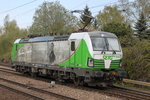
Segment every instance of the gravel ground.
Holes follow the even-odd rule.
[[[21,94],[19,94],[17,93],[4,88],[0,87],[0,100],[36,100],[31,98],[30,98]]]
[[[88,91],[70,87],[63,85],[56,84],[56,86],[52,88],[51,88],[49,83],[47,82],[40,81],[38,80],[32,79],[25,77],[14,75],[8,73],[2,72],[0,72],[0,77],[1,77],[12,80],[26,84],[34,86],[40,88],[44,89],[57,93],[64,95],[66,95],[77,99],[84,100],[122,100],[119,98],[113,97],[98,93],[99,92]]]
[[[44,93],[38,92],[28,88],[22,87],[19,86],[14,84],[10,83],[0,80],[0,84],[1,83],[14,88],[17,89],[18,89],[22,91],[24,91],[28,93],[33,94],[37,96],[41,97],[47,100],[63,100],[65,99],[58,98],[54,96],[48,95]]]

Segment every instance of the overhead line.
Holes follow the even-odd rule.
[[[111,3],[104,5],[98,5],[90,7],[88,8],[91,9],[96,8],[109,5],[119,3],[117,2],[111,2]],[[128,5],[126,4],[135,3],[133,2],[128,2],[123,4],[119,4],[116,6]]]
[[[118,2],[114,2],[104,5],[100,5],[89,7],[89,9],[91,9],[99,7],[108,5],[117,3]],[[131,3],[135,3],[133,2],[127,2],[129,3],[120,4],[116,5],[119,6],[126,5]],[[95,13],[100,12],[98,11],[94,11],[96,12],[92,12]]]
[[[21,13],[14,16],[13,15],[14,18],[25,15],[29,13],[34,10],[35,10],[35,7],[33,8]]]
[[[14,10],[22,7],[32,3],[38,0],[33,0],[33,1],[26,3],[16,7],[10,9],[5,11],[0,12],[0,14],[6,13]]]
[[[99,5],[90,7],[88,8],[91,9],[104,6],[117,3],[119,2],[111,2],[111,3],[103,5]]]
[[[84,1],[80,3],[80,4],[75,6],[74,8],[73,6],[73,9],[79,7],[84,4],[90,1],[91,0],[84,0]]]

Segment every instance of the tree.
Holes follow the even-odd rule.
[[[145,40],[142,41],[136,40],[136,42],[134,46],[126,48],[123,48],[123,52],[124,56],[122,62],[123,60],[122,64],[126,70],[131,80],[132,79],[137,80],[146,81],[150,82],[150,45],[149,41]]]
[[[150,5],[149,7],[150,3],[150,0],[135,0],[132,6],[134,8],[133,11],[137,16],[141,14],[141,12],[142,12],[146,19],[150,19],[149,18],[150,11],[149,13]]]
[[[120,3],[118,7],[120,8],[118,9],[124,10],[124,15],[128,15],[124,17],[129,21],[127,22],[131,21],[130,22],[135,29],[136,29],[138,37],[142,39],[142,38],[147,39],[149,39],[150,37],[149,29],[150,27],[150,11],[149,13],[150,5],[149,7],[150,3],[150,0],[134,0],[133,2],[129,2],[129,0],[119,0]],[[140,24],[141,22],[139,22],[140,18],[142,18],[143,16],[144,21],[143,19],[144,23],[142,22],[143,24]],[[140,29],[138,30],[143,30],[144,26],[146,28],[147,26],[147,29],[143,32],[137,30]],[[141,33],[143,35],[138,34]],[[138,26],[138,29],[137,28]],[[141,36],[143,37],[140,37]]]
[[[132,30],[130,26],[126,24],[123,23],[111,22],[109,23],[108,23],[104,25],[103,24],[102,31],[104,31],[111,32],[116,34],[116,35],[120,37],[123,36],[127,35],[130,36],[132,32]]]
[[[126,23],[124,16],[121,15],[121,11],[118,10],[117,7],[114,7],[108,6],[104,8],[103,12],[99,12],[99,14],[97,16],[97,22],[99,26],[97,27],[100,29],[104,26],[109,23]]]
[[[1,25],[0,28],[0,35],[2,35],[3,31]]]
[[[85,27],[91,24],[92,19],[92,15],[90,11],[89,10],[88,6],[86,6],[83,12],[83,13],[80,18],[81,18],[80,22],[82,23],[83,27],[84,30],[85,28]]]
[[[131,22],[132,20],[132,23],[136,21],[134,20],[137,20],[139,15],[142,13],[140,12],[143,12],[143,16],[144,14],[145,18],[148,18],[149,17],[149,13],[150,5],[149,7],[150,3],[150,0],[134,0],[133,2],[129,2],[129,0],[119,0],[119,3],[118,8],[123,11],[123,13],[126,19]]]
[[[132,32],[131,26],[126,22],[124,16],[121,15],[121,11],[119,11],[115,5],[115,7],[107,6],[109,7],[105,7],[102,13],[101,11],[97,16],[97,19],[99,27],[99,29],[101,29],[103,31],[111,32],[116,34],[116,35],[120,37],[120,36],[124,36],[126,35],[130,36]]]
[[[146,37],[149,41],[150,39],[150,29],[146,30]]]
[[[133,17],[136,17],[134,16],[133,15],[131,7],[132,8],[130,1],[129,3],[129,0],[117,0],[120,2],[118,3],[120,4],[116,5],[121,12],[122,10],[122,14],[127,22],[131,24],[134,22]]]
[[[59,2],[45,2],[37,9],[33,18],[34,20],[32,25],[30,29],[31,34],[32,33],[46,35],[55,35],[53,34],[49,34],[52,33],[66,33],[71,32],[76,29],[75,28],[77,21],[76,22],[76,17],[72,15],[69,13],[67,13],[67,11],[62,5],[61,6]]]
[[[135,28],[137,31],[138,37],[142,39],[148,37],[146,36],[147,32],[146,34],[147,26],[146,20],[142,11],[138,20],[135,24]]]
[[[17,26],[17,22],[14,20],[10,21],[9,18],[9,16],[7,15],[4,20],[4,27],[2,29],[2,35],[0,35],[0,49],[1,47],[0,52],[0,60],[3,59],[7,60],[7,61],[9,60],[10,62],[11,51],[14,41],[19,38],[23,38],[26,37],[27,33],[27,30],[25,29],[21,29]]]
[[[150,3],[150,0],[134,0],[134,1],[130,3],[129,1],[127,5],[126,3],[126,7],[128,8],[124,8],[125,12],[128,16],[128,19],[133,20],[131,21],[136,22],[136,20],[140,17],[141,13],[142,12],[147,22],[148,26],[150,26],[150,15],[149,17],[150,11],[149,13],[150,5],[149,7]],[[122,4],[121,7],[123,7]]]

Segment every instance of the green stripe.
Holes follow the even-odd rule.
[[[94,64],[103,64],[105,63],[94,62]]]
[[[105,66],[103,65],[93,65],[96,66]]]
[[[97,65],[105,65],[103,64],[94,64]]]
[[[120,67],[121,60],[114,60],[112,62],[111,60],[110,68],[113,69],[111,68],[116,69]]]
[[[96,64],[93,66],[104,66],[104,64]]]
[[[18,50],[27,43],[16,43],[15,45],[14,43],[12,50],[12,54],[11,58],[12,62],[15,61],[16,61],[17,54],[17,50]]]
[[[93,63],[105,63],[103,62],[93,61],[95,62]]]
[[[105,67],[103,66],[93,66],[96,67]]]
[[[121,64],[119,63],[110,63],[113,64]]]
[[[102,68],[100,69],[105,68],[104,61],[105,60],[95,60],[94,58],[94,68]]]
[[[102,59],[95,59],[93,60],[100,61],[105,61]]]
[[[87,45],[85,40],[82,39],[79,44],[78,48],[77,49],[71,57],[63,62],[62,62],[58,65],[62,66],[77,67],[84,68],[88,68],[95,69],[92,67],[90,67],[87,65],[88,61],[87,63],[88,59],[88,58],[92,58],[92,56],[91,56]]]
[[[122,61],[118,60],[115,60],[111,62],[113,63],[117,62],[116,63],[118,62],[119,63]]]
[[[116,66],[114,67],[119,67],[121,65],[110,65],[110,67]]]
[[[111,63],[110,65],[120,65],[120,63],[118,64],[114,63],[114,64]]]
[[[105,67],[94,67],[94,69],[105,69]]]

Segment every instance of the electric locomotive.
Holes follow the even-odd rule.
[[[73,33],[69,36],[50,36],[36,37],[28,39],[17,39],[14,43],[14,45],[12,51],[12,66],[19,72],[32,74],[30,75],[34,76],[39,75],[43,75],[48,76],[55,79],[63,81],[69,80],[73,81],[75,85],[79,85],[86,84],[94,86],[105,86],[109,85],[114,81],[120,80],[126,76],[126,72],[124,70],[121,65],[122,55],[122,50],[120,44],[116,35],[112,33],[100,31],[94,31],[92,32],[87,32]]]

